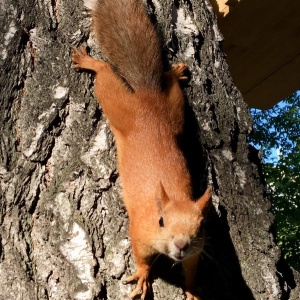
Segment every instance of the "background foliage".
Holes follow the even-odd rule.
[[[256,109],[251,109],[251,113],[253,117],[255,133],[249,137],[250,142],[256,147],[260,148],[263,161],[263,170],[268,187],[273,212],[275,216],[275,221],[277,237],[277,243],[281,248],[286,259],[295,269],[300,270],[300,175],[300,140],[299,136],[300,132],[300,94],[295,93],[272,108],[264,111]]]

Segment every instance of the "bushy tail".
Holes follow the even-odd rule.
[[[93,23],[95,34],[101,49],[108,62],[116,68],[118,73],[123,77],[134,90],[144,87],[148,87],[156,89],[161,87],[162,76],[163,72],[160,42],[157,33],[146,12],[142,0],[88,0],[85,5],[92,10]]]

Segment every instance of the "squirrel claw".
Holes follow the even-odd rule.
[[[74,46],[72,46],[73,51],[72,56],[72,61],[76,64],[72,67],[75,69],[80,69],[81,67],[81,63],[83,60],[85,56],[87,56],[86,48],[82,47],[79,49]]]
[[[187,65],[184,63],[180,63],[176,64],[173,64],[172,66],[172,70],[174,74],[179,81],[186,81],[188,80],[188,76],[185,76],[184,74],[187,69]]]
[[[141,295],[140,299],[143,300],[145,299],[146,295],[149,285],[148,276],[148,272],[142,273],[137,272],[123,281],[123,283],[125,283],[126,284],[131,282],[137,280],[137,285],[135,289],[131,292],[130,297],[132,299],[134,299],[137,295]]]
[[[79,49],[74,46],[72,46],[73,51],[72,56],[72,60],[74,63],[73,69],[85,69],[95,71],[95,69],[96,71],[95,66],[100,63],[96,61],[96,60],[89,56],[87,52],[85,47],[80,47],[80,49]]]

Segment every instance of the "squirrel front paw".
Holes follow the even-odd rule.
[[[148,278],[148,270],[138,270],[136,273],[130,276],[122,282],[125,284],[132,282],[137,280],[137,285],[135,289],[131,292],[130,297],[132,299],[136,297],[136,296],[140,294],[141,295],[140,299],[144,300],[146,296],[147,291],[150,287],[150,284]]]

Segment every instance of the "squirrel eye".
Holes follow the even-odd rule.
[[[164,227],[164,222],[163,217],[160,217],[159,221],[159,225],[160,227]]]

